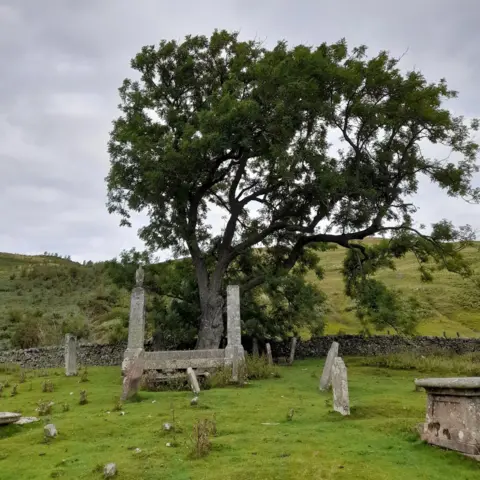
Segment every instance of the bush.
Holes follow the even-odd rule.
[[[11,340],[13,347],[23,349],[32,348],[40,345],[42,338],[42,330],[38,319],[28,318],[24,318],[21,322],[17,324],[14,330]]]
[[[247,380],[256,380],[274,378],[280,378],[280,373],[278,367],[269,364],[267,358],[264,356],[250,355],[245,355],[245,363],[239,366],[238,385],[243,386]],[[207,388],[221,388],[232,384],[232,366],[225,366],[225,367],[217,369],[205,382]]]
[[[366,357],[361,359],[361,365],[401,370],[413,370],[424,373],[435,373],[443,375],[468,376],[480,376],[480,352],[478,352],[462,355],[458,355],[442,352],[426,355],[422,355],[418,353],[403,353],[372,357]]]
[[[211,442],[210,437],[216,434],[216,422],[214,418],[213,420],[207,419],[197,420],[193,427],[192,442],[193,443],[192,448],[191,454],[193,457],[200,458],[204,457],[210,453],[211,447]]]
[[[37,407],[36,411],[37,411],[39,416],[45,416],[51,414],[54,403],[50,401],[47,401],[41,400],[37,402]]]

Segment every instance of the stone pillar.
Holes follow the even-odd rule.
[[[234,347],[239,347],[237,348],[239,362],[244,360],[244,350],[241,341],[241,327],[240,304],[240,290],[238,285],[229,285],[227,289],[227,346],[225,352],[226,363],[232,364],[234,356]]]
[[[341,414],[345,416],[350,415],[349,396],[347,369],[342,358],[337,356],[334,360],[332,368],[332,379],[333,401],[333,409]]]
[[[137,286],[132,290],[131,299],[129,320],[127,349],[124,354],[124,364],[122,364],[122,373],[125,374],[128,362],[125,362],[127,359],[140,356],[144,349],[145,321],[145,291],[143,287],[143,270],[140,266],[136,273],[136,278]]]
[[[239,357],[239,350],[238,346],[234,346],[233,349],[232,370],[232,382],[237,383],[238,383],[239,379],[239,370],[240,364],[243,360],[243,359]]]
[[[273,365],[273,358],[272,353],[271,346],[269,342],[266,343],[266,348],[267,360],[269,365]]]
[[[293,336],[295,337],[292,337],[291,344],[290,352],[289,363],[291,365],[293,365],[295,357],[295,354],[297,342],[297,337]]]
[[[66,376],[73,376],[77,375],[76,347],[77,341],[76,337],[71,334],[65,334],[65,370]]]

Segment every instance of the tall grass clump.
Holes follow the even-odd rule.
[[[443,375],[464,376],[480,376],[480,352],[458,355],[446,352],[437,352],[425,355],[410,352],[408,353],[401,353],[371,357],[365,357],[360,361],[361,365],[400,370],[412,370],[424,373],[434,373]]]

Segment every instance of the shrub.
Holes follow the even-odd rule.
[[[80,393],[80,398],[79,403],[80,405],[84,405],[88,403],[87,392],[86,390],[81,390]]]
[[[37,407],[36,411],[37,411],[39,416],[45,416],[51,414],[54,403],[50,401],[47,401],[41,400],[37,402]]]
[[[207,419],[197,420],[193,427],[192,442],[193,443],[191,453],[192,457],[200,458],[204,457],[209,454],[212,447],[210,437],[216,434],[217,428],[215,419],[211,420]]]
[[[445,352],[424,355],[417,353],[403,353],[371,357],[366,357],[361,359],[361,364],[365,366],[372,366],[384,368],[403,370],[414,370],[420,372],[431,373],[435,373],[443,375],[470,376],[480,376],[480,352],[473,353],[462,355],[449,354]]]
[[[42,382],[42,392],[45,393],[50,393],[54,391],[54,384],[49,380],[44,380],[46,381]]]
[[[14,330],[11,340],[12,345],[17,348],[24,349],[31,348],[40,345],[42,338],[42,332],[39,321],[40,320],[26,317],[21,322],[17,324]]]

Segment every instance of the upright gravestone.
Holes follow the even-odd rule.
[[[65,339],[65,370],[66,376],[77,376],[77,369],[76,348],[77,340],[75,336],[70,334],[66,334]]]
[[[339,349],[339,345],[337,342],[333,342],[329,350],[325,363],[322,375],[320,381],[319,387],[321,391],[325,391],[329,389],[331,385],[332,373],[332,367],[335,359],[338,355]]]
[[[127,349],[124,355],[124,362],[122,365],[122,371],[125,376],[128,365],[127,359],[132,358],[143,357],[144,343],[145,317],[145,291],[143,287],[144,276],[144,272],[141,266],[136,270],[136,286],[133,290],[131,296]]]
[[[293,365],[295,357],[296,348],[297,344],[297,337],[293,336],[295,337],[292,337],[291,344],[290,352],[289,363],[291,365]]]
[[[349,396],[348,384],[347,369],[342,358],[337,356],[334,360],[332,368],[332,379],[333,401],[333,406],[334,410],[345,416],[350,415]]]
[[[271,346],[269,342],[267,342],[266,345],[266,347],[267,361],[269,365],[273,365],[273,358],[272,353]]]
[[[240,291],[238,285],[229,285],[227,288],[227,345],[225,349],[225,357],[228,363],[232,365],[235,352],[235,347],[237,347],[237,357],[239,361],[244,361],[244,350],[241,341],[241,327],[240,304]]]

